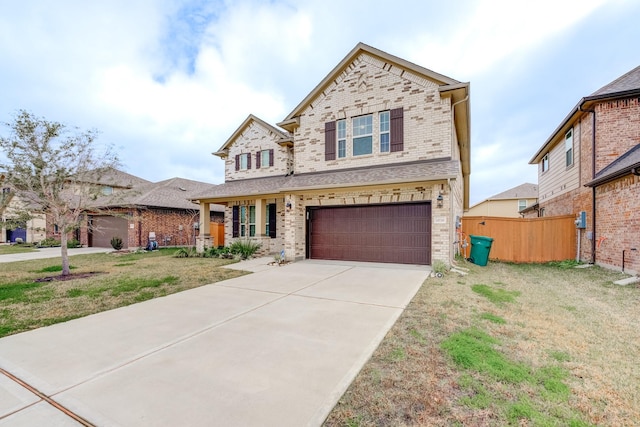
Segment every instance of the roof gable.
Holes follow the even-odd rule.
[[[538,194],[538,186],[535,184],[529,183],[525,183],[507,190],[501,193],[495,195],[488,198],[488,200],[513,199],[518,199],[537,198]]]
[[[252,114],[250,114],[234,132],[227,140],[217,152],[211,153],[224,158],[228,153],[229,148],[253,123],[263,128],[268,133],[273,135],[278,141],[278,143],[287,143],[293,140],[290,134],[271,125]]]
[[[439,86],[447,87],[460,85],[461,82],[382,51],[362,43],[358,43],[345,57],[337,66],[333,68],[325,78],[306,96],[282,122],[277,125],[291,131],[291,125],[295,126],[297,122],[296,118],[326,90],[333,85],[335,85],[344,78],[345,74],[349,72],[358,58],[365,56],[379,62],[382,67],[390,72],[400,75],[408,71],[416,76],[433,82]]]

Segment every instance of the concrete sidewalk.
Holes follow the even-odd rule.
[[[0,368],[37,390],[38,396],[0,372],[0,426],[54,425],[73,426],[80,424],[51,403],[65,408],[93,425],[106,426],[171,426],[180,425],[285,426],[320,425],[427,277],[428,268],[306,261],[280,266],[270,266],[264,259],[232,266],[259,271],[252,274],[60,324],[0,339]]]
[[[0,263],[4,263],[29,260],[51,258],[61,257],[60,247],[56,247],[52,248],[40,248],[33,252],[29,252],[21,253],[0,255]],[[84,248],[78,248],[68,249],[69,256],[85,254],[100,253],[104,253],[114,251],[110,248],[82,247]]]

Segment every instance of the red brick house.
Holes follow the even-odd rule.
[[[550,216],[574,214],[578,220],[585,218],[584,223],[580,222],[577,227],[579,235],[579,251],[578,258],[582,261],[636,273],[640,270],[640,65],[588,96],[581,99],[531,159],[530,164],[537,164],[539,181],[538,205],[528,211],[528,216]]]

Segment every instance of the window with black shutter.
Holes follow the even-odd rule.
[[[258,151],[256,154],[256,169],[259,169],[261,166],[261,151]]]
[[[233,206],[232,209],[232,237],[237,238],[235,237],[239,237],[239,229],[240,223],[239,206]]]
[[[403,143],[403,108],[399,108],[390,110],[390,151],[393,152],[403,151],[404,148]]]
[[[268,204],[267,207],[268,213],[268,217],[266,234],[271,238],[276,238],[276,219],[277,217],[276,204]]]
[[[269,165],[270,167],[274,166],[274,151],[273,149],[269,149]]]
[[[336,156],[336,125],[335,121],[331,122],[325,122],[325,161],[335,160]]]

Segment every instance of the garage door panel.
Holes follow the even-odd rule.
[[[111,239],[115,236],[122,238],[124,248],[128,248],[128,223],[127,219],[113,216],[95,216],[92,218],[91,241],[90,247],[111,247]]]
[[[332,207],[312,209],[309,224],[309,258],[379,262],[422,264],[431,264],[431,205],[427,203],[415,204],[376,205],[353,207]]]

